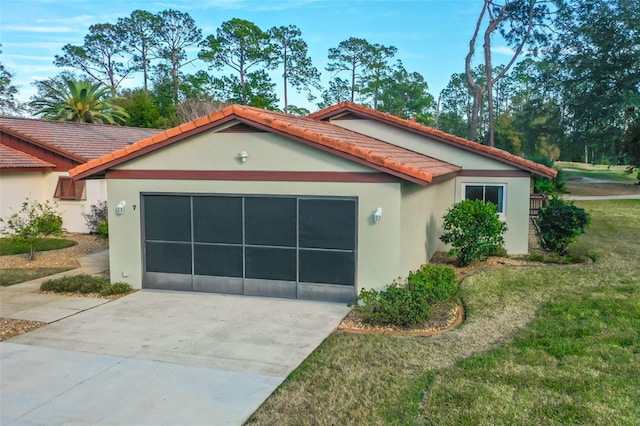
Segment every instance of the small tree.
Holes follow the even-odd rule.
[[[584,209],[576,207],[571,201],[565,201],[559,197],[555,197],[550,201],[549,206],[540,210],[540,215],[537,220],[541,233],[543,247],[556,253],[563,254],[567,248],[575,239],[579,234],[584,233],[586,226],[590,223],[590,218]]]
[[[41,203],[37,201],[26,198],[19,212],[13,214],[6,219],[0,219],[0,221],[3,225],[2,233],[10,235],[14,239],[27,242],[30,248],[29,255],[29,260],[33,260],[35,255],[35,248],[38,241],[50,235],[61,235],[63,232],[61,215],[57,212],[57,204],[52,204],[48,201]]]
[[[452,246],[448,254],[456,256],[459,264],[463,266],[468,265],[476,261],[485,259],[489,256],[496,254],[504,244],[504,239],[503,235],[507,229],[507,225],[499,219],[496,205],[492,203],[486,203],[481,200],[463,200],[450,208],[444,216],[444,222],[443,227],[445,231],[440,240]]]
[[[87,213],[83,212],[82,214],[89,229],[90,233],[98,234],[108,238],[108,209],[106,201],[99,201],[98,203],[90,206],[91,211]]]

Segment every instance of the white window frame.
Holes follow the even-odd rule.
[[[468,186],[483,186],[483,202],[484,200],[486,191],[486,187],[502,187],[502,206],[498,206],[498,212],[497,212],[500,217],[506,217],[507,193],[507,184],[503,183],[485,183],[471,182],[467,182],[462,184],[462,200],[466,199],[466,190]]]

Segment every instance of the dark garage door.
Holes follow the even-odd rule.
[[[355,298],[355,281],[357,226],[357,201],[353,198],[192,195],[173,195],[145,194],[143,198],[143,217],[145,269],[143,287],[148,288],[211,292],[349,302]]]

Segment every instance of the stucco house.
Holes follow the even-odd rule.
[[[106,183],[102,180],[80,181],[72,181],[68,174],[68,170],[78,165],[128,145],[141,139],[157,134],[161,130],[42,120],[17,117],[0,117],[0,217],[6,217],[19,211],[26,197],[42,202],[49,200],[57,203],[63,219],[63,226],[70,232],[88,232],[82,213],[90,211],[90,206],[106,199]]]
[[[442,217],[451,205],[465,198],[477,198],[496,203],[501,217],[507,222],[506,249],[512,254],[528,252],[529,194],[531,173],[552,178],[556,171],[531,161],[346,101],[306,117],[297,117],[235,104],[71,169],[74,180],[105,178],[108,187],[111,280],[128,282],[135,288],[154,288],[337,301],[351,301],[362,288],[383,288],[393,280],[428,262],[435,252],[447,248],[438,238],[442,232]]]

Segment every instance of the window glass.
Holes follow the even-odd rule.
[[[498,213],[504,213],[504,185],[465,185],[465,199],[474,200],[481,200],[485,202],[490,202],[496,205]]]
[[[472,201],[479,200],[483,200],[484,202],[483,190],[483,186],[471,185],[467,185],[466,188],[465,194],[465,198],[470,200]]]
[[[503,207],[503,186],[485,186],[485,202],[491,202],[497,206],[497,211],[501,214]]]

